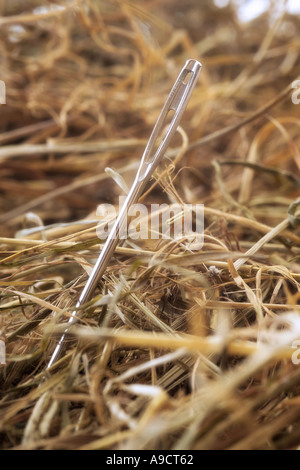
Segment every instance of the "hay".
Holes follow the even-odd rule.
[[[0,122],[1,295],[0,302],[0,337],[6,344],[6,365],[0,365],[0,440],[2,449],[297,449],[300,443],[299,420],[299,397],[300,373],[297,350],[300,344],[299,265],[300,242],[298,209],[300,156],[299,151],[299,107],[292,103],[293,83],[300,75],[299,59],[300,47],[300,18],[285,13],[276,19],[272,9],[246,25],[239,21],[233,4],[221,9],[209,1],[148,0],[143,2],[97,0],[49,2],[17,0],[0,2],[1,79],[6,83],[6,104],[1,105]],[[188,251],[185,241],[155,240],[127,241],[119,246],[92,301],[79,313],[80,321],[69,330],[64,356],[46,373],[45,368],[102,245],[96,234],[96,207],[102,203],[118,204],[118,197],[130,184],[145,144],[175,77],[188,57],[198,59],[204,64],[201,76],[181,124],[179,135],[141,200],[146,203],[205,203],[205,235],[202,250]]]

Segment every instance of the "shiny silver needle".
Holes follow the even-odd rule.
[[[77,310],[89,300],[101,278],[114,251],[117,245],[127,220],[127,214],[129,209],[140,197],[146,185],[162,158],[169,145],[172,138],[176,131],[196,83],[202,67],[198,61],[194,60],[188,60],[179,75],[165,103],[156,123],[146,147],[133,184],[108,237],[86,284],[75,307],[75,309],[69,319],[70,326],[75,321]],[[49,369],[58,358],[60,354],[68,327],[67,327],[60,339],[46,368]],[[174,111],[171,121],[167,124],[167,118],[170,111]],[[167,125],[167,128],[162,138],[161,135]]]

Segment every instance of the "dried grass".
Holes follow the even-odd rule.
[[[0,337],[6,340],[7,364],[0,367],[0,440],[2,449],[296,449],[300,443],[300,368],[292,362],[293,346],[300,344],[300,289],[298,209],[300,193],[299,108],[291,102],[292,82],[300,76],[300,18],[286,14],[274,22],[271,10],[247,25],[239,23],[233,5],[219,10],[211,1],[148,0],[143,2],[97,0],[49,2],[34,0],[0,1],[1,80],[6,82],[7,104],[1,106],[0,123],[1,292],[0,305]],[[102,202],[116,203],[123,187],[130,185],[144,146],[173,81],[187,58],[198,58],[203,64],[203,72],[182,122],[179,137],[143,197],[143,202],[205,203],[205,235],[203,249],[190,253],[183,244],[160,240],[127,242],[119,246],[92,301],[80,313],[80,321],[70,330],[64,356],[45,374],[45,367],[102,245],[96,235],[96,206]]]

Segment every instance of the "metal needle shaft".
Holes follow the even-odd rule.
[[[198,61],[194,60],[188,60],[178,76],[157,120],[142,157],[140,165],[133,184],[101,252],[68,322],[70,325],[75,321],[78,308],[79,308],[89,300],[97,285],[101,279],[109,261],[117,245],[127,220],[127,214],[130,207],[138,200],[146,185],[162,158],[169,145],[172,138],[176,131],[196,83],[202,67]],[[47,366],[48,370],[59,357],[69,327],[68,326],[60,339]],[[172,116],[168,125],[168,115]],[[173,110],[173,114],[169,113]],[[162,138],[163,131],[165,132]]]

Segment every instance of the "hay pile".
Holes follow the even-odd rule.
[[[2,449],[294,449],[300,444],[300,369],[299,270],[300,238],[297,212],[300,183],[299,106],[292,103],[292,82],[300,76],[300,18],[288,14],[276,16],[272,10],[247,24],[241,24],[232,5],[219,9],[210,1],[148,0],[144,2],[99,0],[48,2],[37,0],[0,1],[0,79],[6,83],[6,104],[1,106],[0,121],[1,292],[0,305],[0,334],[6,345],[6,365],[0,366],[0,440]],[[122,177],[130,185],[145,144],[175,78],[188,57],[198,59],[204,67],[181,125],[181,132],[148,187],[143,202],[205,203],[205,233],[203,249],[189,251],[185,240],[128,241],[118,247],[92,303],[80,312],[80,320],[70,333],[63,357],[45,374],[47,363],[102,245],[96,234],[96,207],[104,202],[117,205]]]

